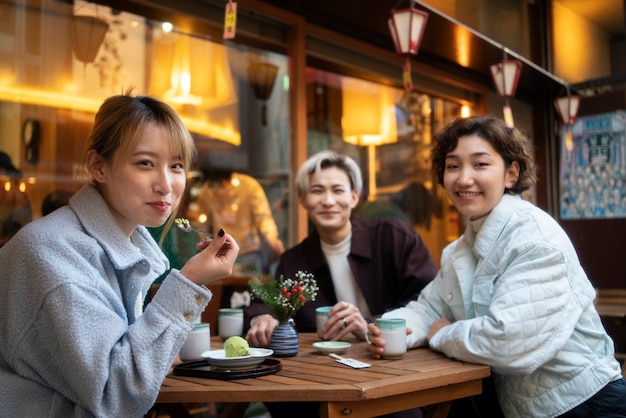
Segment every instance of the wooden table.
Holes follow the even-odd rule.
[[[238,403],[274,401],[319,401],[321,418],[347,417],[352,418],[373,417],[393,412],[429,405],[429,417],[446,417],[453,400],[482,393],[482,379],[490,375],[490,367],[466,363],[450,359],[427,348],[409,350],[401,360],[375,360],[367,350],[367,342],[350,341],[353,345],[341,356],[358,359],[372,364],[370,368],[354,369],[338,363],[327,355],[320,354],[311,345],[318,339],[316,334],[300,334],[300,351],[296,357],[279,358],[283,367],[278,373],[260,377],[235,380],[219,380],[181,376],[170,374],[164,381],[156,402],[163,405],[170,412],[184,403],[213,402]],[[221,348],[223,344],[220,339],[213,338],[212,349]]]

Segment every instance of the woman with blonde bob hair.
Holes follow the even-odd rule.
[[[198,243],[198,253],[179,270],[173,268],[143,313],[142,302],[152,282],[169,268],[169,262],[145,227],[158,227],[173,220],[183,197],[187,172],[196,153],[192,138],[173,109],[165,103],[147,96],[132,96],[130,92],[106,99],[95,116],[95,122],[88,141],[84,164],[93,181],[71,197],[68,205],[26,226],[0,251],[0,263],[3,276],[0,282],[0,403],[6,416],[111,416],[142,417],[153,405],[163,380],[184,341],[212,297],[211,292],[203,285],[229,275],[239,249],[233,238],[222,230],[214,239]]]

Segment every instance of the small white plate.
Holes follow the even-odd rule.
[[[351,343],[340,341],[319,341],[313,343],[313,347],[317,349],[320,353],[328,354],[332,353],[337,354],[343,353],[346,350],[351,347]]]
[[[265,358],[273,354],[273,350],[262,348],[254,348],[250,347],[248,355],[236,357],[226,357],[224,349],[205,351],[200,356],[210,363],[210,364],[222,369],[228,369],[245,368],[257,366],[265,360]]]

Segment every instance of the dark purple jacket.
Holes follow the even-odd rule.
[[[389,310],[405,305],[410,301],[416,299],[419,293],[436,275],[437,269],[429,252],[419,234],[406,223],[396,219],[375,220],[371,221],[352,215],[352,238],[349,259],[350,267],[373,316],[365,319],[373,320]],[[282,274],[286,277],[293,278],[298,270],[314,273],[319,289],[316,300],[308,302],[300,309],[295,318],[296,325],[300,332],[315,332],[315,307],[337,304],[337,300],[328,264],[322,251],[318,232],[314,231],[299,244],[288,250],[282,255],[276,272],[276,278]],[[261,302],[255,300],[247,310],[248,318],[266,312]]]

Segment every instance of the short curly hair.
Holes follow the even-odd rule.
[[[513,161],[517,161],[520,167],[519,177],[512,188],[507,188],[505,192],[513,195],[522,193],[535,185],[537,181],[537,170],[533,154],[533,145],[524,133],[515,127],[511,128],[507,126],[504,121],[498,118],[489,116],[476,116],[456,119],[434,135],[434,143],[432,152],[433,158],[432,171],[438,183],[443,185],[443,178],[446,164],[445,163],[447,155],[456,148],[459,138],[466,136],[475,135],[488,141],[503,158],[506,167],[510,167]]]

